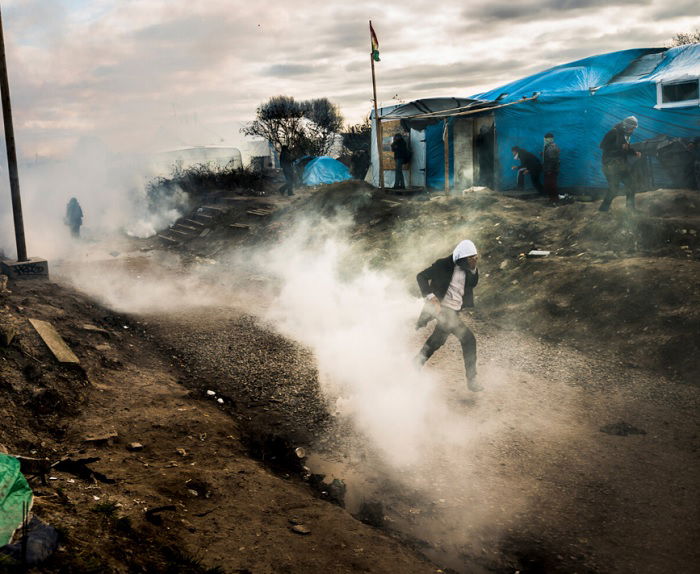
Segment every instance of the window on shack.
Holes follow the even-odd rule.
[[[675,107],[696,106],[700,105],[700,79],[696,79],[663,83],[659,83],[657,87],[657,107],[663,108],[670,107]]]

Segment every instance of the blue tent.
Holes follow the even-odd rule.
[[[340,182],[353,179],[347,167],[337,160],[328,156],[321,156],[312,160],[305,166],[302,177],[303,184],[307,186],[312,186]]]
[[[594,56],[554,67],[460,101],[460,105],[434,114],[407,114],[401,118],[401,109],[393,107],[380,111],[379,119],[398,119],[410,131],[414,158],[422,155],[416,148],[423,145],[424,165],[412,167],[417,175],[422,170],[426,187],[444,187],[444,124],[448,125],[450,179],[455,178],[455,185],[478,185],[477,137],[480,129],[486,126],[493,130],[491,160],[493,164],[493,188],[506,189],[516,186],[511,147],[518,146],[538,155],[542,151],[543,134],[552,131],[561,150],[560,188],[601,188],[607,185],[601,170],[601,152],[599,145],[606,132],[625,117],[633,115],[639,119],[639,126],[632,136],[632,143],[662,136],[673,138],[692,138],[700,136],[700,43],[667,49],[663,48],[634,49]],[[669,175],[657,164],[652,166],[655,184],[669,184]],[[414,123],[432,122],[431,126],[420,125],[414,138]]]

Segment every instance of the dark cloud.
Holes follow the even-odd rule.
[[[306,75],[312,73],[315,69],[313,66],[300,64],[275,64],[265,69],[261,75],[277,77],[286,77]]]
[[[481,21],[511,23],[518,21],[556,19],[567,16],[571,13],[590,11],[596,8],[633,5],[639,7],[651,4],[653,0],[527,0],[522,2],[514,2],[496,1],[484,3],[477,6],[470,6],[463,11],[464,18],[468,21]]]

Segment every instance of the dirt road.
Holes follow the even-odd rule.
[[[320,397],[311,353],[271,332],[255,320],[236,311],[218,308],[147,318],[150,330],[187,364],[191,377],[187,384],[199,391],[213,385],[264,432],[283,435],[317,451],[310,459],[312,470],[345,480],[347,509],[357,514],[363,501],[379,501],[383,505],[386,527],[418,544],[431,560],[460,572],[505,571],[510,568],[547,572],[691,572],[700,557],[694,541],[698,539],[696,482],[698,427],[698,388],[666,380],[608,359],[585,356],[565,346],[550,344],[513,332],[503,332],[470,318],[478,337],[480,374],[487,390],[475,396],[465,389],[461,353],[452,339],[426,367],[438,376],[440,399],[454,417],[450,432],[463,432],[470,440],[456,440],[400,473],[381,464],[370,445],[357,454],[357,440],[332,435],[341,427],[347,433],[353,422],[329,421],[324,409],[335,397]],[[428,333],[427,329],[415,336],[416,349]]]

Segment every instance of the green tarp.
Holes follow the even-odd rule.
[[[0,547],[9,543],[15,530],[22,524],[23,516],[23,506],[28,512],[33,500],[32,491],[20,470],[20,463],[16,458],[0,453]]]

